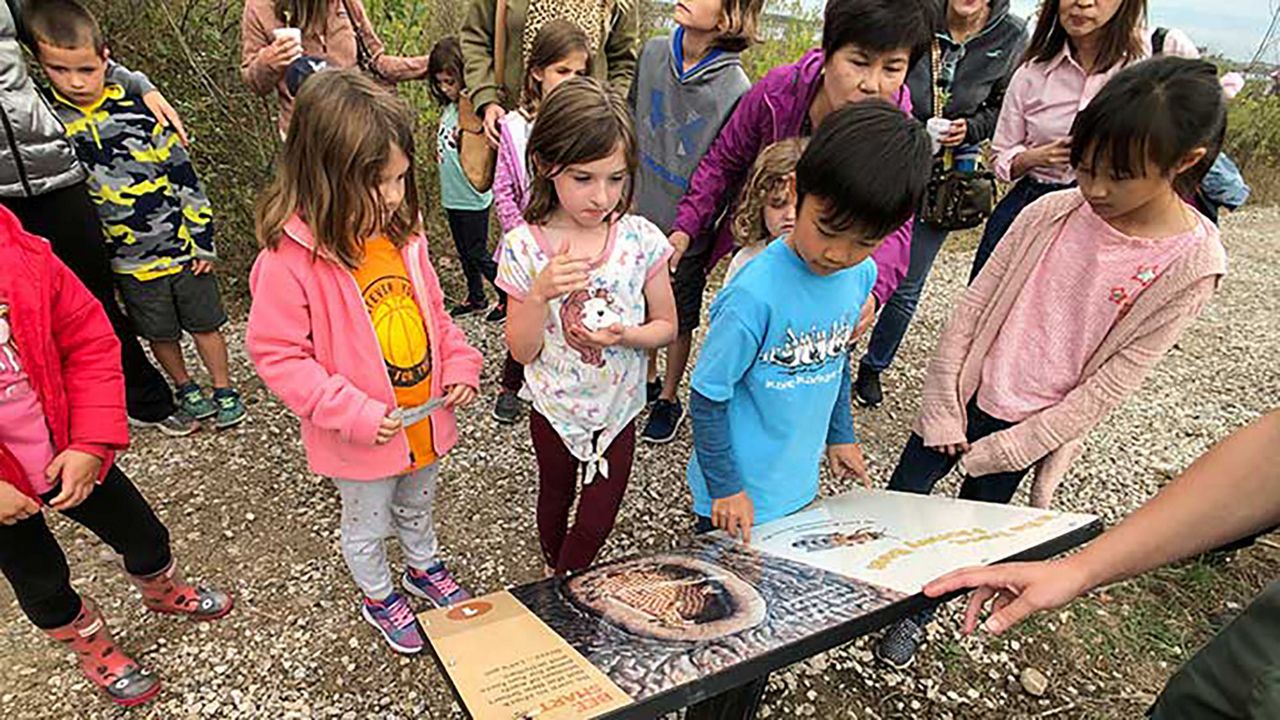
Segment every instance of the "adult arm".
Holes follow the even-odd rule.
[[[994,159],[994,172],[1003,182],[1012,182],[1019,179],[1026,169],[1020,167],[1015,171],[1014,160],[1029,149],[1024,112],[1024,102],[1031,91],[1031,75],[1025,64],[1014,73],[1005,92],[992,139],[992,151]]]
[[[964,625],[965,632],[973,632],[988,600],[994,599],[993,611],[982,627],[999,635],[1035,612],[1059,608],[1094,588],[1123,580],[1280,523],[1280,411],[1273,411],[1219,443],[1141,508],[1078,553],[1065,559],[958,570],[928,584],[923,591],[932,598],[968,588],[978,589],[969,602]]]
[[[246,85],[251,91],[260,96],[265,96],[275,91],[284,74],[284,68],[278,68],[265,61],[269,46],[275,41],[271,30],[281,26],[273,14],[270,0],[246,0],[242,14],[241,27],[241,76]]]
[[[1177,341],[1187,327],[1196,319],[1216,290],[1218,276],[1207,276],[1197,281],[1178,297],[1155,313],[1151,319],[1151,329],[1118,351],[1058,403],[1005,430],[990,435],[975,443],[962,461],[965,472],[973,477],[1027,468],[1071,440],[1082,437],[1139,388],[1152,369]]]
[[[707,152],[698,164],[689,182],[689,188],[678,205],[673,230],[684,233],[694,240],[709,232],[743,182],[764,143],[763,129],[769,121],[768,108],[764,99],[764,88],[759,83],[743,97]]]
[[[496,0],[470,0],[467,5],[465,16],[459,32],[459,40],[464,60],[465,87],[477,112],[483,112],[484,106],[498,102],[502,78],[495,78],[495,37],[494,30],[496,10]]]
[[[380,425],[391,408],[384,403],[371,397],[340,374],[332,374],[317,361],[311,336],[309,307],[303,281],[292,273],[276,251],[264,250],[259,255],[250,274],[250,288],[253,298],[246,331],[246,349],[260,378],[292,412],[320,428],[337,432],[344,442],[372,445],[376,443]]]
[[[351,15],[350,19],[354,30],[369,53],[373,69],[384,81],[397,82],[425,78],[428,73],[428,56],[401,57],[387,54],[383,43],[377,34],[368,16],[362,0],[347,0]]]
[[[607,63],[607,82],[623,97],[627,97],[634,81],[640,48],[640,33],[639,2],[635,0],[621,0],[616,6],[616,18],[605,41],[603,50]]]

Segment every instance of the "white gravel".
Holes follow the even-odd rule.
[[[98,599],[120,641],[165,678],[165,689],[157,702],[127,714],[102,701],[75,670],[72,657],[51,646],[22,616],[6,583],[0,586],[0,717],[12,720],[57,717],[449,718],[461,717],[430,659],[394,657],[356,615],[357,592],[347,577],[337,548],[338,502],[332,487],[306,470],[294,421],[252,376],[235,327],[234,362],[254,415],[238,430],[177,441],[143,433],[123,463],[170,525],[177,555],[189,574],[228,586],[238,595],[236,612],[217,624],[197,625],[145,613],[109,551],[87,533],[58,518],[52,521],[71,559],[75,585]],[[1058,508],[1100,513],[1112,521],[1134,508],[1211,443],[1280,402],[1280,283],[1274,262],[1280,211],[1260,208],[1227,220],[1225,234],[1232,271],[1212,305],[1141,391],[1091,436],[1087,452],[1059,491]],[[464,328],[485,353],[489,396],[461,417],[462,443],[446,462],[437,510],[444,554],[459,576],[478,591],[536,579],[540,571],[532,512],[536,483],[526,429],[497,426],[488,414],[502,355],[498,329],[469,318]],[[965,684],[948,686],[922,669],[892,674],[874,665],[865,639],[775,675],[763,717],[984,717],[997,706],[1007,716],[1037,715],[1057,705],[1007,690],[1019,671],[1008,654],[967,639],[954,647],[975,660]],[[886,483],[915,409],[925,358],[968,271],[971,244],[958,239],[940,257],[917,320],[894,369],[885,378],[888,400],[883,408],[856,416],[876,480]],[[676,443],[662,448],[643,447],[608,555],[663,549],[689,536],[689,501],[682,477],[690,448],[687,425]],[[1100,678],[1092,693],[1128,693],[1125,678]],[[953,634],[955,620],[947,618],[933,637]],[[844,485],[827,481],[825,491],[838,492]]]

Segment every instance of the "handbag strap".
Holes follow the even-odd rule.
[[[385,82],[389,82],[376,67],[371,52],[365,42],[360,24],[358,23],[348,0],[341,0],[354,33],[357,50],[357,65],[362,70]],[[364,21],[368,22],[367,15],[363,15]]]
[[[494,27],[494,57],[493,61],[494,75],[494,81],[500,97],[505,95],[505,80],[506,50],[508,35],[506,24],[508,5],[507,0],[496,0]]]

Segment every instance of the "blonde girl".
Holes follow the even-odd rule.
[[[724,282],[728,283],[737,272],[761,252],[770,241],[789,234],[794,227],[796,215],[795,169],[808,141],[802,138],[791,138],[768,146],[757,158],[739,197],[731,228],[737,250],[727,270]]]

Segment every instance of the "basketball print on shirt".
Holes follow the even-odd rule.
[[[408,278],[394,275],[379,277],[364,290],[363,297],[387,366],[389,376],[394,387],[403,388],[413,387],[427,379],[431,371],[428,336]]]

